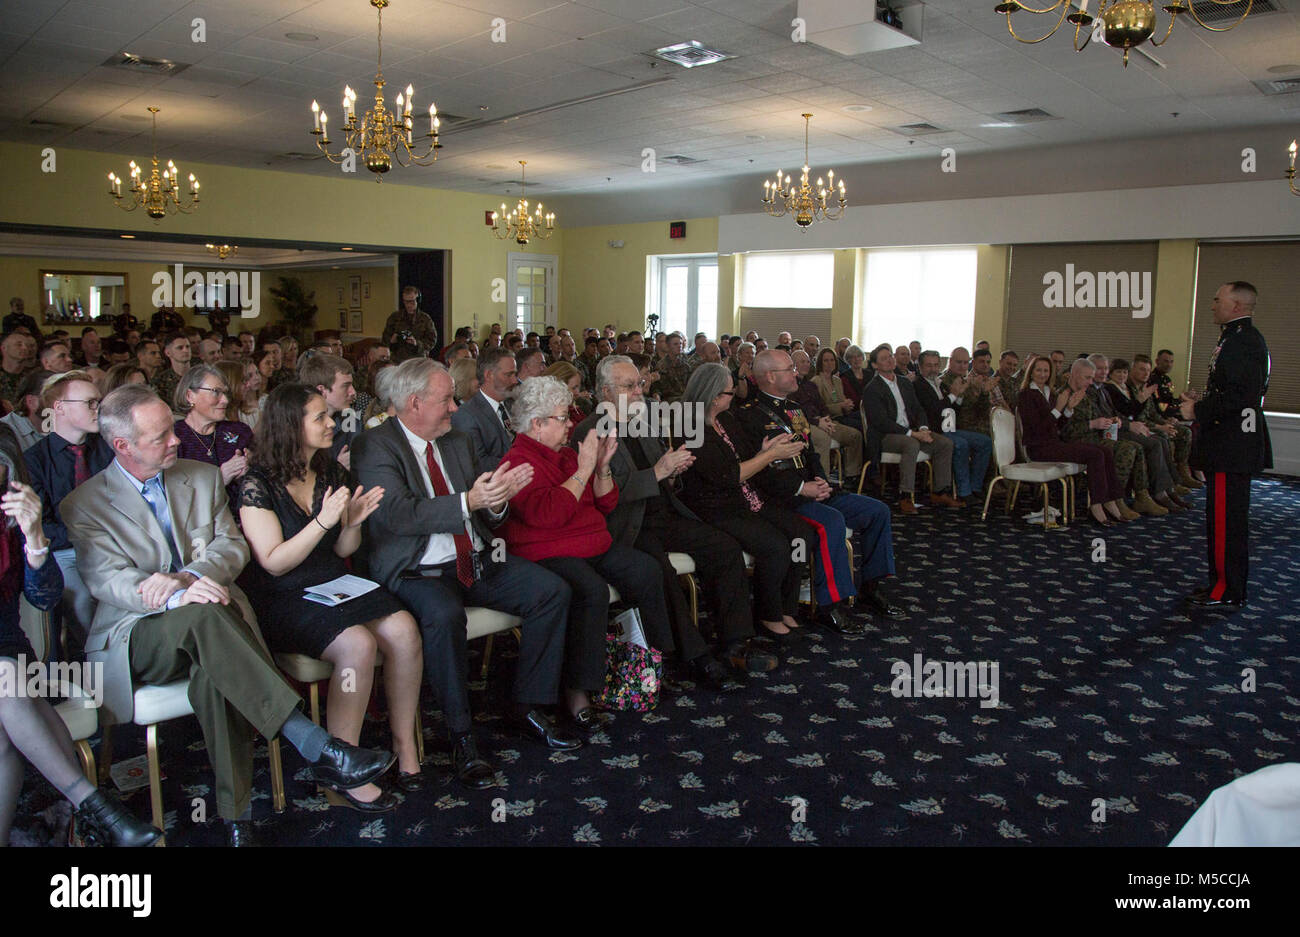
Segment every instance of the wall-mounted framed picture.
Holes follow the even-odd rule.
[[[344,302],[344,289],[341,285],[337,290],[337,301],[341,306]]]
[[[342,331],[348,331],[348,310],[341,307],[338,311],[338,315],[339,323],[338,328]]]
[[[349,305],[351,309],[361,309],[361,276],[348,276],[348,281],[350,293],[350,303]]]
[[[363,330],[363,324],[362,313],[358,311],[352,311],[350,322],[351,326],[349,332],[356,334],[361,334]]]
[[[362,289],[362,296],[364,300],[369,300],[371,295],[370,290],[370,281],[364,281]]]

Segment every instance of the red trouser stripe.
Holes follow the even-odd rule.
[[[823,570],[829,596],[833,604],[839,602],[841,598],[836,585],[834,568],[831,559],[825,526],[801,515],[801,519],[815,529],[818,537],[818,551]],[[811,584],[815,592],[815,582]]]
[[[1215,600],[1222,598],[1226,591],[1226,473],[1219,472],[1214,474],[1214,511],[1215,527],[1214,546],[1216,581],[1209,596]]]

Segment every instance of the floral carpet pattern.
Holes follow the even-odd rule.
[[[499,638],[488,679],[472,692],[480,746],[498,769],[498,788],[471,792],[452,780],[441,718],[426,693],[424,711],[429,787],[377,819],[325,804],[295,752],[285,747],[286,813],[271,812],[265,743],[258,750],[254,815],[267,843],[358,846],[471,844],[628,845],[1165,845],[1212,790],[1260,767],[1300,759],[1300,661],[1295,640],[1300,611],[1285,600],[1300,590],[1294,531],[1300,524],[1300,480],[1266,477],[1252,486],[1252,603],[1242,611],[1185,613],[1182,599],[1205,575],[1203,492],[1192,494],[1193,511],[1102,530],[1082,522],[1049,532],[998,512],[982,523],[977,509],[893,518],[899,578],[889,586],[892,599],[912,608],[905,622],[873,622],[859,639],[807,628],[773,673],[751,676],[746,691],[721,696],[683,682],[649,714],[613,713],[585,749],[557,753],[505,731],[500,721],[514,669],[513,638]],[[196,722],[182,719],[162,727],[169,845],[217,845],[223,834],[211,805],[211,775]],[[924,686],[890,672],[896,661],[911,666],[923,662],[996,664],[997,707],[968,695],[895,696],[891,688]],[[50,787],[30,770],[14,833],[15,844],[58,841],[67,813]],[[118,759],[144,753],[143,734],[124,728],[115,740]],[[363,744],[387,744],[386,722],[367,720]],[[148,816],[147,789],[127,801],[141,816]],[[198,801],[208,804],[208,823],[192,822]]]

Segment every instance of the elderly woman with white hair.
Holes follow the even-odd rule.
[[[609,464],[618,447],[618,436],[589,433],[576,450],[566,446],[572,394],[554,377],[539,376],[524,381],[516,392],[510,417],[518,435],[502,462],[513,467],[532,465],[533,479],[510,500],[510,513],[501,530],[512,554],[534,562],[562,577],[572,588],[562,679],[570,721],[580,730],[590,733],[598,724],[590,705],[590,694],[604,687],[610,583],[627,601],[639,608],[649,644],[667,653],[673,646],[662,580],[644,573],[657,567],[651,556],[612,541],[605,519],[619,501]]]

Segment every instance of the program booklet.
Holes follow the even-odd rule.
[[[328,582],[306,588],[303,598],[327,606],[336,606],[379,588],[379,583],[352,575],[344,575]]]

